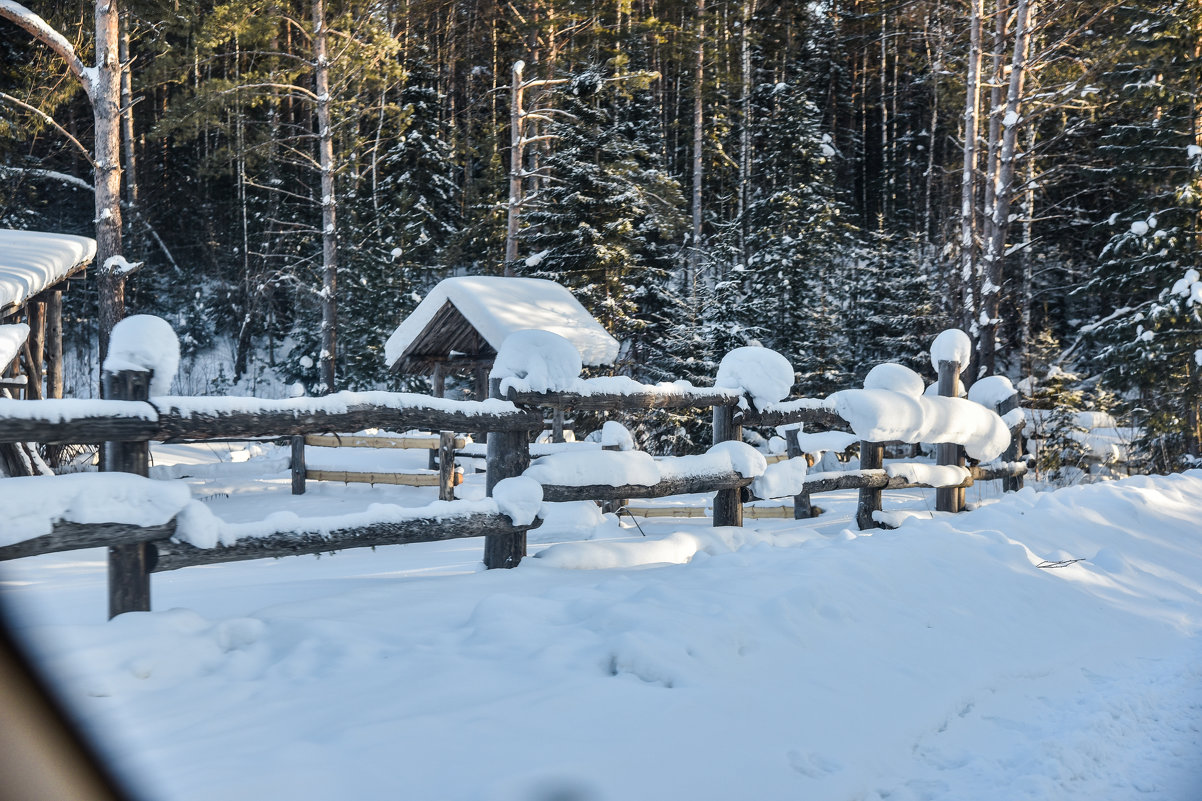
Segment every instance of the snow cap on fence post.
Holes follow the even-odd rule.
[[[180,350],[178,338],[170,324],[162,318],[151,315],[134,315],[118,322],[112,330],[107,356],[103,365],[103,373],[117,373],[125,371],[152,372],[149,392],[152,397],[168,394],[177,372],[180,356]]]
[[[917,398],[923,395],[925,387],[922,377],[914,371],[902,365],[895,363],[886,362],[874,366],[868,373],[863,382],[864,389],[884,389],[894,391],[908,396]]]
[[[761,410],[788,397],[794,382],[794,372],[792,366],[784,356],[768,348],[753,346],[737,348],[727,353],[720,362],[715,380],[715,386],[740,389],[750,398],[756,409]]]
[[[509,334],[502,343],[490,373],[490,379],[500,379],[502,396],[511,388],[521,391],[537,392],[570,391],[578,379],[583,367],[581,355],[571,341],[556,333],[538,329],[523,329]]]
[[[955,362],[963,369],[967,367],[972,358],[972,341],[966,333],[959,329],[947,329],[939,334],[932,343],[931,350],[931,365],[938,372],[940,362]]]

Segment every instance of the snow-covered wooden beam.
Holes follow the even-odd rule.
[[[738,391],[721,388],[682,388],[668,384],[664,385],[643,385],[624,387],[624,391],[605,391],[599,387],[595,392],[580,386],[581,391],[531,392],[509,388],[505,399],[520,406],[550,407],[592,412],[655,409],[705,408],[738,405],[743,396]],[[578,384],[585,385],[602,379],[591,379]]]
[[[135,544],[169,539],[176,531],[176,522],[172,520],[164,524],[143,526],[126,523],[81,523],[62,521],[54,523],[51,533],[0,547],[0,561],[91,548]]]
[[[966,488],[979,481],[1002,479],[1026,474],[1027,466],[1021,462],[983,466],[974,466],[958,469],[963,471],[960,480],[950,483],[934,481],[931,476],[926,476],[927,480],[915,480],[919,476],[905,470],[905,465],[890,465],[884,469],[813,473],[806,476],[804,480],[806,493],[813,494],[854,489],[876,489],[885,490],[927,488]],[[930,465],[918,464],[913,467],[932,469]]]
[[[658,483],[648,485],[638,484],[585,484],[581,485],[543,484],[544,501],[559,502],[590,500],[610,500],[630,498],[657,498],[683,494],[716,492],[720,490],[738,490],[751,484],[753,477],[740,475],[732,470],[718,473],[670,477],[661,479]]]
[[[486,534],[518,534],[538,526],[542,522],[536,519],[528,526],[515,526],[508,515],[497,513],[477,513],[463,516],[430,516],[321,531],[285,530],[262,536],[240,539],[232,545],[201,548],[187,543],[172,541],[157,543],[158,558],[153,570],[159,572],[194,566],[262,558],[275,558],[294,555],[327,553],[352,548],[439,541],[482,536]]]
[[[158,397],[147,403],[139,402],[66,399],[33,401],[0,400],[0,442],[38,442],[47,444],[96,443],[108,441],[191,440],[249,437],[285,436],[309,433],[355,431],[368,428],[447,430],[528,430],[541,428],[542,416],[502,401],[451,401],[404,393],[338,393],[320,398],[287,399]]]

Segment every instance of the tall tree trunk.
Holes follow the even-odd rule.
[[[335,172],[329,90],[329,62],[327,54],[328,34],[324,11],[324,0],[314,0],[313,7],[316,106],[319,141],[319,160],[321,175],[321,188],[323,263],[321,346],[319,365],[320,390],[322,394],[333,392],[336,386],[337,303],[338,248],[336,227]]]
[[[96,63],[90,95],[93,109],[95,134],[94,156],[95,166],[95,218],[96,222],[99,348],[100,365],[105,361],[112,329],[124,315],[124,260],[119,258],[122,254],[122,239],[120,126],[121,68],[119,53],[119,11],[117,0],[97,0],[94,12]]]
[[[993,196],[994,202],[990,214],[990,238],[986,245],[985,273],[981,291],[982,307],[979,345],[981,374],[993,374],[996,368],[996,344],[1001,294],[1002,274],[1006,238],[1009,227],[1009,215],[1014,192],[1014,164],[1030,38],[1028,20],[1029,0],[1017,0],[1015,16],[1014,46],[1002,126],[1002,137]]]
[[[694,81],[692,182],[692,231],[691,248],[689,256],[690,273],[686,290],[690,293],[694,293],[699,276],[702,261],[701,242],[703,219],[702,194],[703,168],[703,108],[705,29],[705,0],[696,0],[697,30],[696,53]]]
[[[738,195],[739,226],[738,231],[740,259],[745,269],[749,262],[747,212],[749,188],[751,177],[751,96],[753,85],[750,48],[750,29],[755,0],[743,0],[740,37],[741,75],[742,82],[740,148]]]
[[[505,274],[510,276],[514,274],[512,265],[518,257],[518,238],[522,195],[523,127],[522,123],[523,85],[523,71],[526,63],[518,61],[513,64],[512,75],[510,113],[510,132],[511,136],[509,180],[509,193],[507,211],[507,230],[505,252]]]
[[[978,119],[980,88],[981,49],[980,45],[981,31],[982,0],[970,0],[970,45],[967,67],[964,121],[963,163],[961,181],[960,236],[960,269],[959,273],[962,316],[967,327],[975,323],[977,315],[975,302],[977,263],[975,257],[975,223],[976,217],[975,178],[977,159]]]

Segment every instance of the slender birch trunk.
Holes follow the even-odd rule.
[[[976,314],[975,291],[977,266],[975,256],[976,206],[975,199],[979,102],[981,54],[980,42],[981,30],[982,0],[970,0],[970,46],[967,68],[964,123],[963,162],[961,182],[960,239],[960,269],[959,274],[962,315],[967,326],[975,322]]]
[[[696,8],[697,20],[697,44],[694,79],[692,190],[692,235],[689,262],[690,266],[687,291],[693,294],[699,277],[702,259],[701,244],[703,215],[702,204],[703,160],[703,99],[705,28],[705,0],[697,0]]]
[[[336,365],[338,244],[336,226],[336,206],[334,180],[335,167],[333,150],[327,45],[328,35],[324,10],[324,0],[314,0],[313,6],[315,85],[321,179],[323,266],[321,345],[319,364],[320,390],[322,394],[335,391]]]

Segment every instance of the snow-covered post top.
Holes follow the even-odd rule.
[[[489,376],[491,380],[499,380],[501,397],[506,396],[510,389],[529,392],[571,391],[578,381],[583,365],[580,353],[572,342],[558,334],[540,329],[523,329],[509,334],[502,343]]]
[[[149,396],[167,395],[174,380],[178,367],[180,355],[179,341],[171,325],[161,318],[150,315],[134,315],[118,322],[113,328],[106,357],[102,371],[105,375],[127,372],[143,372],[151,374]]]
[[[937,371],[941,371],[940,364],[945,363],[955,363],[957,367],[957,373],[969,365],[972,355],[972,342],[968,335],[960,329],[948,329],[939,334],[932,343],[931,350],[931,365]],[[941,389],[939,394],[956,398],[958,391],[949,394]]]
[[[794,381],[794,371],[788,360],[778,352],[762,347],[749,346],[738,348],[727,353],[721,360],[715,380],[715,386],[739,389],[748,397],[757,410],[763,410],[771,404],[784,400],[790,394]]]

